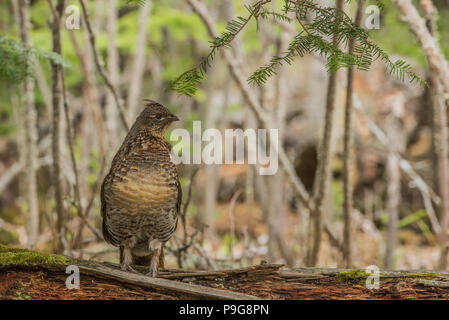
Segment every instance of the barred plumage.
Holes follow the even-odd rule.
[[[154,101],[148,101],[143,112],[137,118],[112,162],[110,171],[103,181],[101,193],[103,224],[103,234],[106,241],[115,246],[120,247],[122,269],[132,270],[130,265],[139,257],[149,257],[150,263],[150,275],[155,276],[158,266],[163,244],[170,239],[176,228],[178,215],[182,194],[175,164],[171,160],[170,155],[171,145],[162,138],[170,123],[179,119],[162,106]]]

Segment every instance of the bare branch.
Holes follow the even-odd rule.
[[[423,19],[419,14],[416,8],[410,0],[393,0],[405,20],[409,25],[411,31],[414,33],[423,52],[426,56],[428,62],[431,69],[439,75],[445,92],[449,94],[449,66],[448,62],[444,57],[439,47],[436,39],[431,34],[427,28]]]
[[[112,93],[118,109],[121,120],[126,131],[129,131],[129,126],[127,122],[123,106],[120,100],[116,90],[110,81],[102,67],[100,63],[97,51],[95,45],[95,37],[92,30],[86,7],[83,0],[79,0],[80,4],[82,8],[84,20],[86,24],[89,36],[89,40],[92,48],[95,63],[97,70],[105,83],[107,87]]]

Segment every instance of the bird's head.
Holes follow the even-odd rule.
[[[170,112],[167,108],[160,104],[154,101],[146,99],[145,102],[145,108],[137,118],[136,121],[139,125],[147,129],[155,136],[160,137],[164,136],[165,132],[172,122],[179,120],[179,118]]]

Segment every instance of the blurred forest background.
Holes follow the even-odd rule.
[[[192,120],[202,120],[202,128],[260,128],[257,110],[263,110],[280,130],[282,149],[279,172],[272,176],[260,176],[255,165],[178,165],[183,192],[183,207],[176,235],[167,243],[166,268],[215,268],[253,264],[262,261],[281,262],[291,266],[366,267],[373,264],[382,268],[415,269],[447,268],[449,209],[447,106],[449,90],[449,70],[444,56],[449,57],[449,0],[385,1],[380,14],[380,29],[368,30],[371,38],[394,60],[404,59],[430,86],[396,78],[381,60],[374,62],[368,71],[341,68],[337,73],[327,73],[325,56],[309,53],[284,65],[263,85],[248,84],[246,79],[274,56],[285,51],[301,25],[281,18],[250,21],[226,49],[215,57],[206,77],[191,98],[166,89],[170,82],[195,65],[209,52],[212,37],[225,30],[226,22],[247,14],[243,1],[233,0],[66,1],[28,0],[1,0],[0,5],[0,243],[91,259],[118,261],[118,250],[102,241],[99,187],[126,132],[124,122],[132,124],[147,98],[160,102],[181,118],[169,130],[180,127],[192,130]],[[377,1],[338,1],[351,19]],[[274,0],[265,5],[273,10],[281,8],[284,1]],[[334,7],[336,1],[315,0],[318,5]],[[75,23],[79,13],[80,28],[68,29],[66,23]],[[423,20],[414,19],[412,7],[416,9]],[[426,44],[440,43],[432,51]],[[366,14],[357,19],[365,26]]]

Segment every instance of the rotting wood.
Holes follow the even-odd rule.
[[[188,271],[180,270],[165,270],[158,273],[158,278],[171,279],[196,278],[224,278],[240,276],[240,275],[248,277],[259,277],[271,275],[277,275],[279,270],[285,265],[281,264],[260,264],[247,267],[238,268],[234,269],[226,269],[209,271],[197,270]],[[115,268],[119,268],[118,264],[107,262],[103,264]],[[137,271],[142,271],[146,268],[143,267],[135,266]]]
[[[422,279],[418,281],[418,283],[423,285],[426,286],[444,288],[449,288],[449,283],[448,281],[444,281],[430,280]]]
[[[118,270],[98,264],[98,265],[89,267],[85,266],[80,266],[80,271],[84,272],[87,274],[110,279],[118,280],[122,282],[154,289],[162,289],[169,292],[185,294],[202,299],[217,299],[240,300],[259,300],[260,298],[250,295],[229,291],[192,284],[161,278],[152,278],[144,275]]]
[[[112,299],[117,295],[122,298],[129,294],[129,298],[158,299],[164,298],[177,299],[226,299],[230,300],[277,299],[447,299],[449,292],[449,272],[420,270],[379,271],[381,282],[381,290],[367,290],[364,283],[369,274],[362,269],[302,268],[285,269],[280,265],[263,264],[244,268],[214,271],[180,270],[165,270],[159,273],[157,278],[151,278],[141,274],[122,271],[116,263],[81,260],[58,255],[39,253],[33,251],[8,247],[0,245],[0,298],[14,297],[14,293],[9,288],[2,279],[25,279],[34,274],[40,282],[24,281],[23,292],[36,299],[52,297],[63,299],[88,299],[97,294],[97,298]],[[81,291],[70,291],[65,289],[66,269],[67,265],[77,265],[81,272]],[[144,273],[148,271],[146,267],[134,266],[137,271]],[[103,295],[105,288],[114,288],[114,293]],[[47,288],[41,292],[41,285]]]
[[[421,274],[429,274],[433,275],[449,276],[449,271],[445,270],[380,270],[380,276],[392,278],[399,277],[416,277]],[[321,275],[325,275],[332,276],[338,274],[342,272],[351,271],[357,271],[361,269],[353,269],[331,268],[327,268],[305,267],[296,267],[289,270],[291,272],[295,272],[307,274]]]
[[[307,273],[295,272],[288,270],[282,270],[278,272],[278,277],[279,277],[286,280],[287,281],[299,281],[299,280],[303,281],[312,280],[316,280],[321,279],[329,277],[325,275]]]

